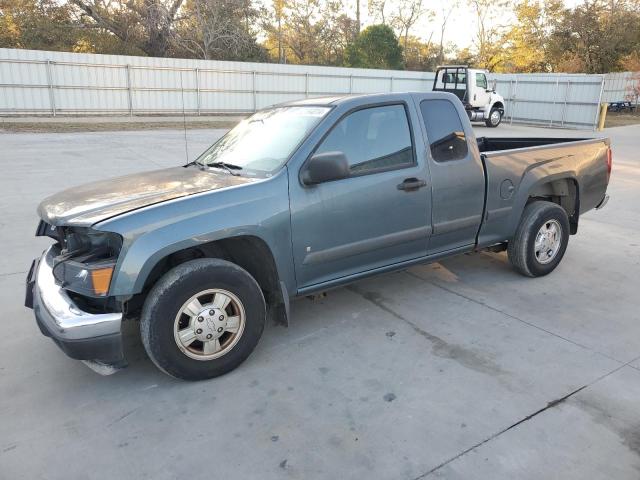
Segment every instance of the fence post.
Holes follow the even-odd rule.
[[[353,92],[353,76],[351,73],[349,76],[349,94],[352,94]]]
[[[557,94],[559,87],[559,79],[556,80],[556,85],[554,93],[553,102],[550,116],[550,120],[549,127],[553,127],[553,117],[555,109]]]
[[[126,66],[126,70],[127,90],[128,100],[129,116],[133,116],[133,111],[132,92],[131,83],[130,66],[128,63]]]
[[[307,73],[305,73],[305,98],[308,98],[309,94],[309,74]]]
[[[516,76],[514,89],[512,97],[512,105],[511,112],[510,125],[512,125],[517,102],[516,97],[517,99],[518,76],[517,78]]]
[[[570,80],[567,80],[567,86],[565,92],[564,102],[563,106],[561,122],[561,126],[564,127],[564,126],[566,115],[567,104],[569,92],[571,84]]]
[[[601,131],[604,127],[606,116],[607,111],[608,103],[603,104],[602,100],[606,78],[603,74],[599,93],[598,104],[596,107],[596,112],[594,122],[594,131],[597,130]]]
[[[200,90],[199,69],[200,68],[195,68],[194,73],[195,71],[196,92],[196,100],[197,112],[197,116],[201,116],[201,107]]]
[[[253,112],[257,111],[257,107],[256,82],[256,72],[252,70],[252,92]]]
[[[394,79],[392,75],[390,78],[390,92],[393,92],[394,84]]]
[[[49,59],[46,62],[46,72],[48,85],[50,104],[51,113],[53,117],[56,117],[56,110],[55,95],[53,79],[52,71],[51,67],[52,63]]]

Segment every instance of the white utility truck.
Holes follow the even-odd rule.
[[[484,121],[487,127],[497,127],[500,123],[504,114],[504,98],[495,91],[495,80],[489,87],[486,70],[472,69],[465,65],[449,65],[437,67],[432,91],[442,91],[455,94],[462,102],[468,115],[470,121]]]

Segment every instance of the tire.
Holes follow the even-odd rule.
[[[515,269],[525,276],[536,277],[547,275],[555,269],[562,259],[567,247],[570,230],[568,217],[565,210],[557,204],[546,201],[535,201],[525,207],[520,223],[512,240],[508,242],[508,259]],[[560,239],[556,241],[557,235],[551,234],[555,230],[559,231]],[[536,241],[540,233],[543,240],[536,246]],[[548,241],[544,241],[545,233],[549,233]]]
[[[171,376],[185,380],[204,380],[222,375],[234,369],[248,357],[257,345],[264,329],[266,313],[265,299],[257,282],[247,271],[228,261],[217,259],[197,259],[180,264],[161,277],[148,294],[143,307],[140,324],[142,342],[150,358],[157,367]],[[205,340],[204,335],[211,336],[214,340]],[[193,313],[201,309],[203,313]]]
[[[485,125],[490,128],[496,128],[501,122],[502,118],[502,114],[498,108],[494,107],[490,110],[489,118],[485,120]],[[495,120],[495,116],[497,113],[497,121]]]

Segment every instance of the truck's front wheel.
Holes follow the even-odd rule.
[[[168,272],[154,285],[145,302],[141,318],[141,338],[151,360],[162,370],[172,376],[187,380],[200,380],[215,377],[233,370],[249,356],[260,339],[265,323],[265,301],[260,287],[250,274],[235,264],[219,259],[198,259],[181,264]]]
[[[547,201],[536,201],[526,206],[515,236],[508,244],[508,257],[512,265],[521,273],[526,276],[534,277],[546,275],[555,269],[562,259],[568,244],[568,239],[570,231],[568,217],[566,211],[557,204]]]
[[[493,107],[490,112],[488,117],[485,121],[486,126],[492,128],[494,128],[498,126],[501,122],[502,118],[502,114],[501,112],[497,107]]]

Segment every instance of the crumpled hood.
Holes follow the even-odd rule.
[[[240,176],[233,176],[225,172],[218,172],[210,170],[204,171],[197,167],[177,167],[134,174],[86,184],[68,189],[48,197],[41,202],[38,208],[38,213],[43,220],[52,225],[89,226],[106,219],[149,205],[202,192],[245,184],[256,180]]]

